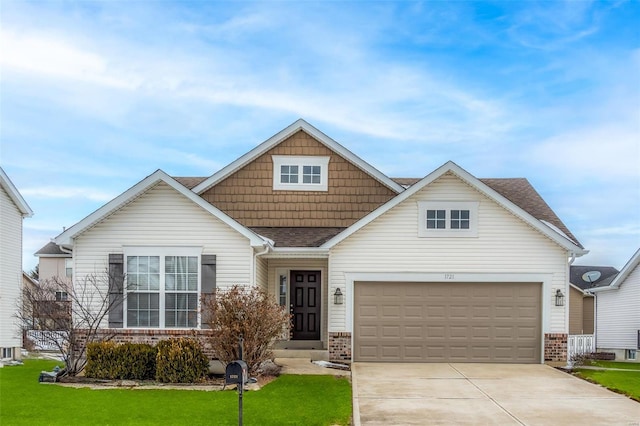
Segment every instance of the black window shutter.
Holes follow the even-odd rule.
[[[202,298],[212,298],[215,296],[216,284],[216,255],[201,255],[201,294]],[[203,312],[201,324],[202,322],[201,328],[210,328],[208,324],[210,319]]]
[[[108,320],[110,328],[123,328],[123,298],[124,276],[124,254],[109,254],[109,267],[108,271],[109,275],[109,305]]]

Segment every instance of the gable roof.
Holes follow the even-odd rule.
[[[608,266],[570,265],[570,283],[583,290],[589,290],[595,287],[611,284],[611,282],[619,272],[616,268]],[[584,274],[592,271],[596,271],[600,273],[600,277],[592,282],[587,281],[583,279]]]
[[[162,181],[214,216],[250,240],[252,246],[263,246],[266,241],[249,229],[240,224],[220,210],[191,191],[161,170],[156,171],[126,191],[86,217],[59,235],[54,240],[55,243],[62,246],[70,246],[74,238],[103,220],[107,217],[131,202],[150,189]]]
[[[450,172],[521,219],[540,232],[573,254],[581,256],[589,252],[562,232],[558,232],[555,226],[550,226],[541,219],[536,217],[515,203],[463,169],[453,162],[449,161],[422,179],[388,202],[361,219],[341,233],[323,244],[322,248],[331,248],[377,218],[413,195],[445,174]]]
[[[71,252],[63,251],[60,246],[53,241],[51,241],[44,246],[35,253],[34,256],[39,257],[72,257]]]
[[[618,275],[613,279],[609,285],[593,288],[589,290],[590,292],[597,293],[597,292],[618,289],[621,285],[626,279],[635,269],[640,263],[640,250],[639,248],[627,263],[622,269]]]
[[[33,216],[33,212],[27,203],[17,189],[10,179],[6,174],[0,166],[0,186],[4,189],[18,209],[23,217],[29,217]]]
[[[250,227],[254,232],[273,241],[276,248],[287,247],[303,247],[307,248],[314,247],[319,247],[331,238],[343,231],[345,227]]]
[[[192,188],[195,193],[200,194],[228,177],[297,132],[301,130],[310,135],[330,149],[361,169],[366,173],[395,192],[398,193],[403,192],[404,188],[356,155],[304,120],[299,119],[250,151]]]
[[[576,238],[544,200],[526,178],[479,178],[478,180],[485,184],[539,220],[542,220],[554,226],[580,247],[583,247]],[[391,178],[395,181],[405,187],[409,187],[419,182],[421,178]]]

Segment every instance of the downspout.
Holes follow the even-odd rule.
[[[273,247],[271,242],[267,241],[266,240],[263,244],[264,249],[263,250],[259,252],[254,254],[253,259],[252,257],[253,262],[252,275],[251,280],[257,287],[257,258],[263,255],[268,253]]]

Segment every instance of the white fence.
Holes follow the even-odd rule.
[[[66,331],[50,331],[32,330],[28,330],[26,334],[28,339],[32,341],[35,345],[37,349],[42,350],[59,350],[63,344],[66,337]]]
[[[592,353],[596,351],[595,344],[595,335],[568,335],[568,360],[571,360],[574,356],[579,355]]]

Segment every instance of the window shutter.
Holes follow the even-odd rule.
[[[108,320],[110,328],[123,328],[123,298],[124,276],[124,254],[109,254],[109,267],[108,271],[109,275],[109,305]]]
[[[216,284],[216,255],[201,255],[201,298],[212,298],[215,296]],[[203,312],[201,323],[201,328],[210,328],[208,324],[210,318],[204,314],[208,312]]]

